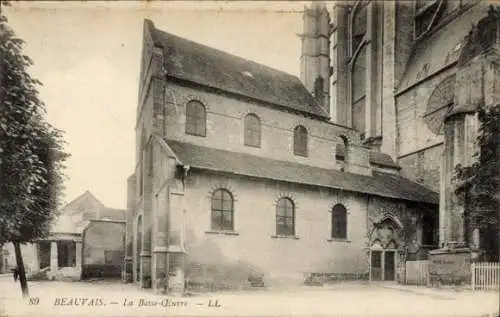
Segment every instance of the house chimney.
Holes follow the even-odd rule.
[[[339,142],[344,145],[336,148],[342,149],[338,155],[341,156],[343,155],[343,165],[340,170],[354,174],[365,175],[372,175],[372,171],[371,169],[369,160],[370,150],[368,147],[350,142],[348,138],[344,136],[339,136]]]

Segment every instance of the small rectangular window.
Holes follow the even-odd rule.
[[[104,260],[105,264],[113,264],[114,252],[110,250],[105,250],[104,253]]]

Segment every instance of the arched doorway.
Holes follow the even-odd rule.
[[[396,222],[389,218],[386,218],[373,226],[370,242],[370,281],[394,281],[396,278],[396,273],[398,257],[399,233],[400,228]]]
[[[135,258],[136,276],[136,281],[140,281],[140,256],[142,249],[142,215],[140,215],[137,219],[136,241],[136,254]]]

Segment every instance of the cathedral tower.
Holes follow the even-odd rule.
[[[325,111],[331,115],[329,107],[330,91],[330,62],[329,49],[330,17],[325,4],[322,2],[314,2],[310,8],[306,7],[303,16],[304,23],[303,32],[300,36],[302,40],[302,48],[300,60],[301,65],[300,78],[305,86],[315,97],[318,102],[324,107]]]

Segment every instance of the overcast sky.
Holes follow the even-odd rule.
[[[30,71],[31,75],[45,84],[40,90],[41,98],[47,105],[49,122],[65,132],[65,139],[68,143],[67,150],[72,156],[67,163],[69,179],[66,184],[65,200],[72,200],[88,189],[108,207],[126,208],[126,178],[132,174],[135,163],[134,150],[135,144],[134,127],[137,96],[143,21],[147,17],[154,22],[157,28],[270,66],[299,76],[300,39],[296,35],[302,31],[302,11],[306,2],[198,2],[176,1],[147,3],[132,2],[104,3],[53,2],[16,3],[5,11],[10,25],[21,39],[26,40],[25,53],[33,59],[35,64]]]

